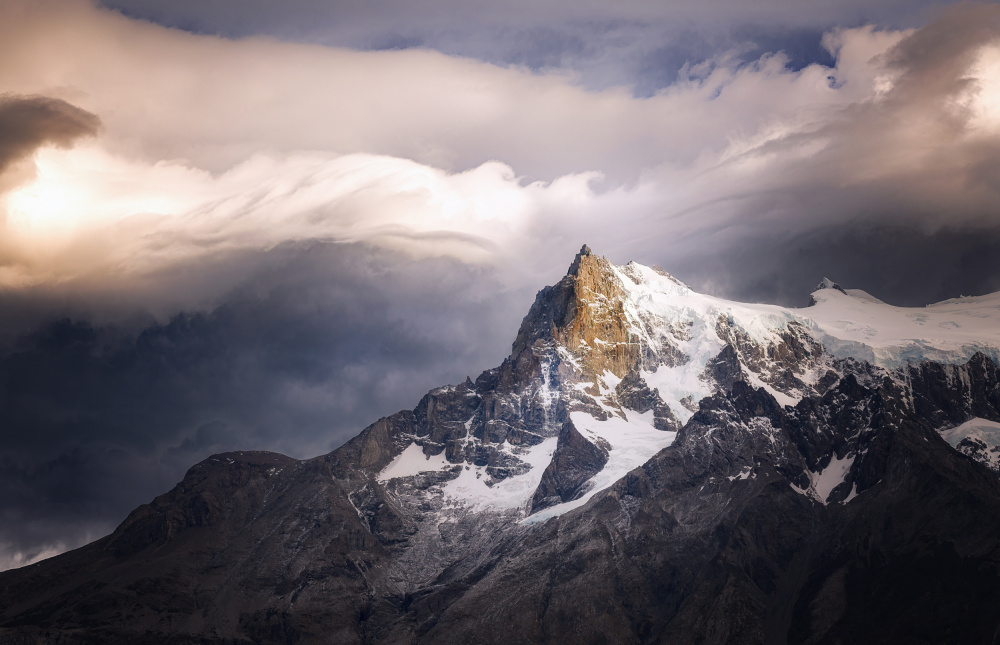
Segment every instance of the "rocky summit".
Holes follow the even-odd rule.
[[[503,364],[463,383],[431,390],[413,407],[377,421],[333,453],[302,461],[271,453],[239,452],[216,455],[192,467],[177,487],[137,509],[109,536],[58,557],[0,574],[0,643],[703,643],[708,644],[993,643],[1000,634],[1000,294],[951,300],[917,309],[895,307],[824,279],[805,309],[732,302],[696,293],[657,267],[614,265],[583,247],[560,282],[539,291]]]

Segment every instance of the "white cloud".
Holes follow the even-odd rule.
[[[214,254],[251,249],[268,249],[287,241],[319,239],[341,242],[366,241],[405,250],[419,256],[450,255],[478,263],[525,235],[528,224],[538,211],[533,194],[548,188],[520,186],[510,167],[493,161],[463,172],[450,173],[405,159],[373,155],[293,154],[278,157],[258,154],[217,176],[182,162],[147,163],[126,160],[92,144],[65,150],[47,148],[36,153],[36,179],[6,194],[7,242],[21,247],[23,262],[6,266],[8,285],[79,277],[99,278],[131,273],[147,273]],[[561,198],[567,198],[569,178],[555,184]]]
[[[80,1],[6,4],[0,15],[0,36],[4,55],[0,63],[0,83],[8,92],[52,94],[99,115],[106,125],[105,144],[122,153],[152,161],[181,158],[217,173],[259,152],[330,151],[342,154],[362,152],[402,157],[449,170],[462,170],[499,159],[523,175],[547,181],[568,173],[598,169],[614,179],[633,179],[642,169],[668,161],[686,163],[706,150],[718,150],[733,131],[755,131],[763,120],[793,118],[802,111],[858,96],[829,89],[825,68],[810,68],[797,75],[784,72],[780,58],[770,57],[756,67],[739,71],[723,63],[708,78],[683,82],[649,99],[636,99],[626,87],[587,92],[565,75],[541,75],[421,50],[369,52],[282,43],[265,39],[230,40],[169,30],[89,7]]]
[[[37,178],[6,195],[8,261],[0,272],[5,285],[21,285],[147,273],[199,258],[311,238],[371,243],[420,255],[446,254],[470,262],[506,265],[514,282],[561,264],[585,240],[610,253],[640,254],[651,247],[685,261],[738,230],[802,230],[858,216],[813,198],[824,191],[853,190],[870,195],[869,211],[917,202],[961,205],[973,146],[981,158],[993,114],[992,49],[983,49],[973,63],[947,72],[975,77],[977,85],[927,85],[927,63],[899,53],[914,38],[935,38],[933,29],[895,33],[867,27],[832,31],[823,42],[838,57],[835,69],[814,65],[792,73],[779,53],[742,66],[727,55],[705,63],[651,98],[637,98],[623,87],[588,92],[566,75],[533,73],[424,51],[361,52],[256,39],[234,41],[170,30],[70,1],[8,4],[0,12],[0,84],[16,93],[56,95],[100,116],[104,124],[101,136],[72,150],[44,149],[36,154]],[[966,124],[940,119],[945,99],[974,115]],[[998,201],[986,184],[976,195],[975,208]],[[913,199],[897,193],[914,180]],[[956,12],[960,26],[976,19]],[[956,128],[968,136],[956,144]]]

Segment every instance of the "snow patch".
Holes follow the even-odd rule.
[[[741,480],[745,480],[751,477],[752,473],[752,467],[746,465],[739,474],[727,477],[729,481]]]
[[[584,412],[571,412],[570,418],[577,430],[585,437],[595,443],[602,439],[610,444],[609,458],[604,468],[589,481],[591,488],[580,498],[547,508],[526,518],[523,522],[529,524],[543,521],[583,505],[597,493],[611,486],[631,471],[645,463],[658,452],[673,443],[676,433],[656,429],[653,425],[654,412],[639,413],[627,411],[627,419],[612,417],[605,421],[598,420]]]
[[[895,369],[909,362],[933,361],[950,364],[966,362],[979,350],[996,360],[1000,357],[1000,292],[973,298],[952,299],[920,308],[894,307],[858,290],[848,290],[847,294],[825,288],[812,294],[816,305],[796,312],[813,327],[815,337],[834,355],[867,360],[887,369]]]
[[[842,459],[832,458],[828,466],[818,473],[809,473],[813,488],[821,501],[826,505],[827,499],[834,488],[843,483],[855,459],[853,455]]]
[[[602,395],[606,395],[614,393],[617,387],[623,379],[606,369],[601,375],[598,381],[598,386],[601,391]]]
[[[530,470],[523,474],[507,478],[490,486],[486,484],[488,477],[483,467],[465,465],[458,477],[445,483],[443,487],[443,493],[446,501],[445,508],[466,507],[477,513],[488,509],[501,510],[523,507],[527,508],[557,445],[557,437],[551,437],[517,455],[519,459],[529,464]]]
[[[819,472],[806,471],[810,481],[810,488],[804,489],[790,483],[790,487],[798,493],[811,498],[825,505],[828,505],[828,497],[835,488],[845,481],[847,475],[857,455],[852,455],[841,459],[834,456],[828,466]],[[855,485],[851,494],[843,503],[845,503],[857,495]]]
[[[443,452],[435,456],[428,456],[423,453],[422,447],[415,443],[411,443],[382,470],[377,477],[378,481],[383,483],[395,478],[413,476],[423,472],[441,470],[453,466],[446,459]]]
[[[750,370],[744,368],[743,373],[747,378],[750,385],[759,389],[763,389],[776,399],[778,404],[783,407],[787,406],[794,407],[801,399],[801,397],[794,397],[777,390],[759,378],[759,376]]]
[[[940,432],[943,439],[953,447],[963,452],[959,444],[965,439],[985,445],[985,449],[976,454],[983,459],[986,465],[996,470],[1000,467],[1000,422],[979,418],[973,418],[958,426]]]
[[[812,293],[815,305],[797,310],[773,305],[733,302],[694,292],[690,288],[643,265],[632,263],[624,267],[612,267],[626,293],[624,306],[631,336],[657,349],[660,343],[656,330],[676,340],[675,345],[689,358],[682,366],[661,366],[641,374],[651,388],[655,388],[683,424],[693,413],[678,402],[688,396],[695,402],[711,394],[710,385],[702,380],[706,364],[725,347],[715,330],[720,315],[760,346],[782,343],[781,335],[793,323],[800,325],[834,357],[859,359],[890,370],[908,364],[927,360],[949,364],[965,363],[979,350],[1000,364],[1000,292],[978,297],[953,299],[919,308],[893,307],[860,290],[825,288]],[[783,405],[795,405],[795,393],[783,393],[761,382],[758,375],[753,375],[754,385],[765,387]],[[798,375],[806,383],[815,382],[822,372]],[[674,329],[685,329],[685,339],[671,335]]]

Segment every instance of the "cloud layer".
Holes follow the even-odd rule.
[[[687,69],[683,79],[649,98],[637,98],[623,87],[588,92],[563,74],[540,74],[421,51],[360,52],[255,39],[236,41],[172,31],[73,2],[9,7],[4,59],[21,62],[0,67],[0,81],[20,92],[56,95],[103,119],[106,131],[94,143],[72,150],[42,150],[36,158],[39,180],[7,196],[11,236],[21,240],[35,267],[8,271],[8,282],[63,279],[93,271],[120,275],[235,249],[265,248],[289,239],[360,240],[479,262],[507,257],[513,247],[537,257],[540,234],[555,232],[563,255],[585,238],[606,240],[609,252],[654,253],[681,274],[690,253],[735,243],[735,234],[791,237],[820,227],[891,224],[967,229],[992,225],[997,199],[993,178],[998,123],[996,7],[965,7],[914,33],[860,28],[830,32],[824,42],[837,64],[789,71],[783,54],[767,54],[749,66],[724,54]],[[656,240],[656,250],[632,247],[635,238]]]

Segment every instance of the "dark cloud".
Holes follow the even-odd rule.
[[[659,90],[674,83],[679,77],[682,69],[708,59],[722,48],[720,42],[712,42],[703,34],[689,30],[678,33],[642,56],[637,72],[636,93],[641,96],[650,96]]]
[[[100,120],[97,116],[59,99],[41,96],[0,95],[0,173],[11,164],[29,155],[38,147],[45,144],[67,147],[81,137],[96,134],[100,126]]]
[[[824,33],[834,25],[828,25],[823,28],[801,27],[791,27],[780,25],[747,24],[738,27],[732,31],[732,40],[742,44],[740,55],[745,61],[754,61],[767,54],[780,53],[786,57],[787,61],[786,67],[793,72],[814,64],[833,67],[836,61],[833,55],[823,44]]]
[[[535,69],[563,68],[579,73],[584,83],[591,87],[634,86],[640,95],[647,95],[671,83],[684,62],[695,63],[732,48],[757,55],[785,50],[793,66],[828,60],[813,35],[835,26],[854,26],[871,22],[890,27],[912,27],[924,22],[932,9],[950,3],[937,0],[872,2],[815,0],[800,3],[788,0],[748,3],[729,0],[651,3],[635,0],[613,3],[582,3],[565,0],[497,2],[457,0],[425,0],[418,2],[361,3],[352,1],[294,0],[278,4],[261,0],[223,0],[216,2],[145,0],[103,0],[102,4],[128,15],[199,33],[236,37],[264,34],[280,38],[365,49],[418,46],[495,63],[525,65]]]
[[[993,3],[985,4],[964,4],[940,13],[937,19],[918,30],[895,47],[886,57],[888,63],[902,70],[905,74],[906,90],[910,92],[946,93],[956,89],[955,83],[961,84],[966,71],[975,58],[979,47],[990,42],[996,42],[1000,36],[1000,7]],[[922,91],[917,89],[919,85],[925,85]]]
[[[766,25],[749,23],[737,25],[728,31],[707,32],[690,29],[680,30],[664,35],[661,43],[641,56],[635,68],[635,93],[640,96],[650,96],[681,79],[687,78],[686,71],[721,54],[726,54],[745,64],[754,63],[764,56],[779,54],[784,56],[788,71],[798,71],[814,63],[830,67],[837,61],[823,43],[824,32],[833,25],[818,27],[800,27],[777,24]]]
[[[237,449],[270,449],[305,458],[331,450],[380,416],[413,406],[430,387],[458,382],[502,361],[533,293],[504,292],[491,274],[450,260],[408,260],[355,245],[305,243],[272,250],[263,265],[210,311],[178,314],[164,322],[135,329],[70,317],[53,320],[23,335],[0,355],[0,545],[9,553],[28,553],[61,544],[72,546],[109,530],[133,508],[172,486],[190,465],[215,452]]]
[[[808,305],[809,294],[825,276],[848,288],[862,289],[893,305],[917,307],[962,295],[978,295],[1000,291],[1000,272],[996,266],[1000,253],[1000,228],[922,230],[904,226],[876,225],[856,223],[789,235],[779,233],[747,235],[735,242],[719,247],[719,252],[695,258],[660,258],[664,267],[673,261],[675,274],[696,289],[743,301],[772,303],[800,307]]]
[[[751,5],[735,0],[708,0],[696,4],[678,1],[650,3],[643,0],[627,0],[616,3],[582,3],[565,0],[494,2],[486,0],[423,0],[416,2],[393,0],[376,4],[342,0],[293,0],[277,5],[266,0],[221,0],[209,3],[185,0],[103,0],[102,4],[125,14],[196,32],[240,37],[254,34],[355,39],[341,44],[355,46],[376,34],[389,33],[404,25],[440,37],[463,28],[478,28],[478,37],[491,26],[571,26],[586,22],[605,23],[618,20],[653,25],[685,24],[703,27],[720,25],[727,29],[737,24],[787,25],[796,26],[854,25],[872,21],[891,26],[911,26],[925,21],[929,8],[950,4],[946,2],[895,0],[880,2],[813,0],[805,2],[790,0],[772,0]]]

